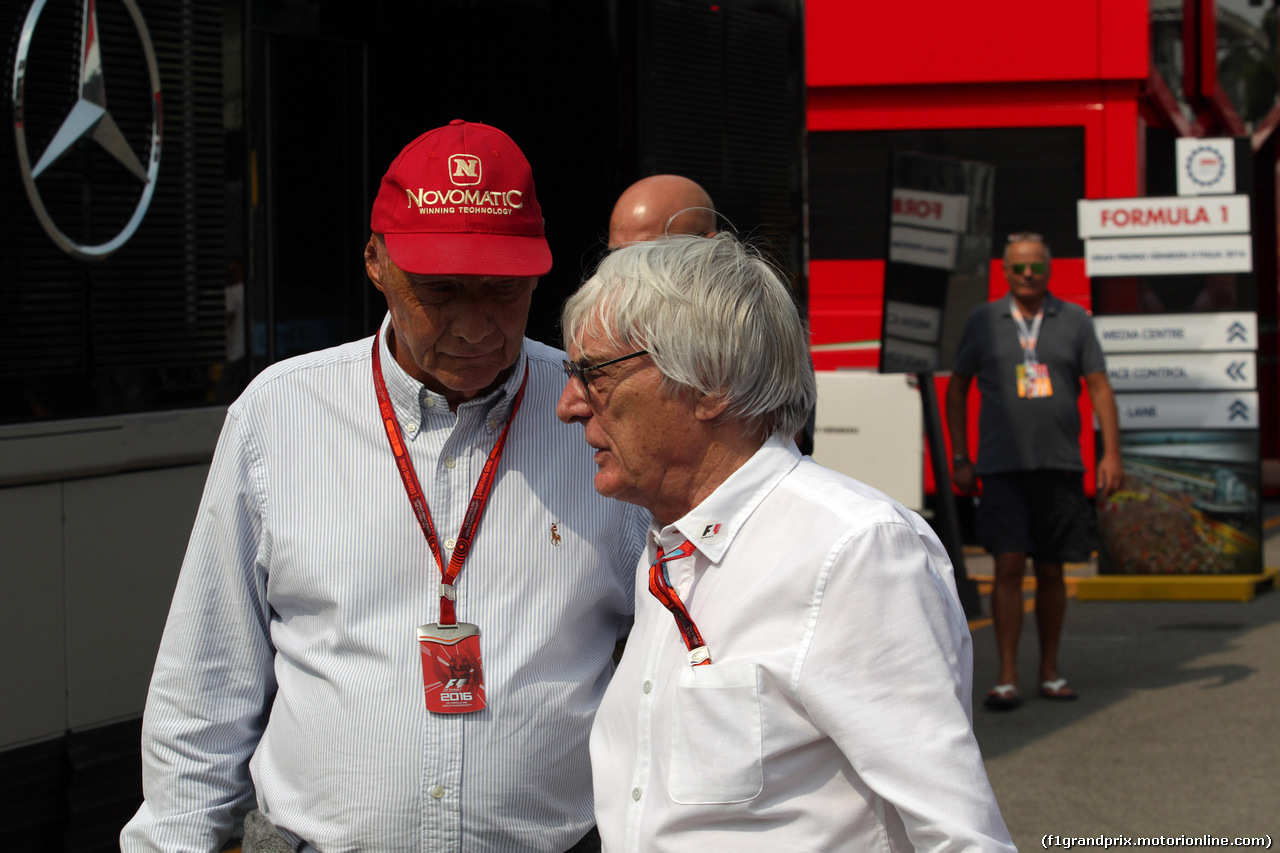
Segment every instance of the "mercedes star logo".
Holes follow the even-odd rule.
[[[149,72],[152,97],[150,150],[146,164],[141,161],[108,109],[97,14],[96,0],[82,0],[82,22],[79,59],[79,96],[33,167],[29,156],[24,122],[26,77],[32,38],[47,0],[35,0],[28,13],[20,36],[15,59],[13,93],[16,145],[20,169],[28,197],[40,222],[53,241],[67,253],[81,260],[93,261],[105,259],[130,239],[144,218],[155,188],[159,166],[161,142],[161,96],[157,61],[146,25],[134,0],[119,0],[133,19]],[[112,239],[100,244],[88,245],[73,240],[57,226],[42,200],[36,180],[86,136],[97,143],[141,183],[142,189],[130,219]]]

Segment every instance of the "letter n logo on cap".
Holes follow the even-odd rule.
[[[479,157],[471,155],[457,154],[449,156],[450,177],[453,184],[459,186],[471,186],[480,183],[481,177],[481,162]]]

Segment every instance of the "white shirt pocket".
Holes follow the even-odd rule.
[[[762,753],[762,730],[757,665],[751,662],[681,667],[671,722],[671,749],[668,784],[671,800],[681,804],[710,804],[744,802],[761,793],[763,782]]]

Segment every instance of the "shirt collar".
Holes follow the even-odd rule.
[[[379,344],[384,382],[400,423],[419,420],[421,413],[421,395],[426,394],[436,399],[440,411],[449,411],[444,397],[428,389],[404,370],[390,352],[387,339],[390,328],[390,314],[382,322]],[[486,413],[490,421],[505,422],[523,378],[527,360],[526,350],[522,343],[521,351],[511,375],[501,386],[483,397],[463,403],[461,407],[479,407],[482,413]]]
[[[676,529],[681,539],[687,539],[713,563],[719,563],[736,536],[764,499],[799,462],[802,456],[791,439],[776,435],[767,440],[746,463],[732,474],[705,499],[682,518],[657,532],[661,535]]]
[[[1064,303],[1050,292],[1046,290],[1045,299],[1042,305],[1042,310],[1046,316],[1056,315]],[[1007,309],[1003,312],[1005,317],[1012,319],[1012,316]],[[1013,300],[1012,294],[1007,294],[1006,300]]]

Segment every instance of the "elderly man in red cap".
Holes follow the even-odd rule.
[[[555,417],[564,353],[523,337],[532,294],[552,263],[528,161],[507,134],[483,124],[455,121],[415,139],[389,167],[373,207],[365,270],[389,306],[380,330],[369,338],[280,362],[258,376],[228,412],[166,626],[146,708],[143,737],[144,804],[122,834],[122,850],[219,850],[247,807],[245,850],[596,851],[587,747],[588,729],[612,670],[611,653],[632,618],[634,570],[649,514],[594,493],[592,454]]]

